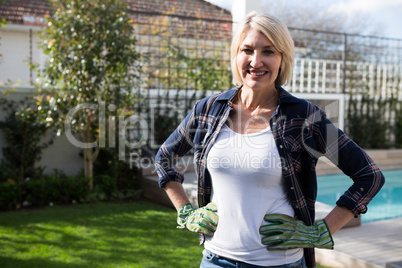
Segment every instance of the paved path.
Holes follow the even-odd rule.
[[[326,250],[320,249],[316,250],[317,255],[317,259],[320,263],[331,267],[364,268],[370,268],[385,267],[388,262],[402,262],[402,218],[379,221],[368,223],[363,223],[361,226],[342,229],[334,234],[333,238],[335,243],[335,250]]]

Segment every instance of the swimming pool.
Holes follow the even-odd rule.
[[[369,204],[367,213],[361,215],[362,223],[394,218],[402,218],[402,169],[399,170],[387,170],[383,171],[386,180],[384,185],[380,192],[376,196]],[[328,175],[318,176],[318,192],[317,201],[334,206],[339,197],[348,189],[353,182],[350,178],[343,174],[337,174],[335,175]]]

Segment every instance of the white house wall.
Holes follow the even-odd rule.
[[[49,146],[42,151],[42,159],[36,164],[39,166],[45,167],[45,173],[52,173],[54,169],[58,169],[64,171],[68,175],[77,175],[83,167],[83,159],[79,155],[81,149],[72,145],[68,140],[64,133],[60,136],[55,138],[53,144]],[[16,92],[11,92],[8,99],[14,101],[19,101],[24,99],[30,95],[32,91],[28,88],[18,88]],[[0,161],[4,159],[3,154],[1,149],[7,145],[3,131],[0,131]],[[3,121],[8,114],[0,108],[0,120]],[[50,136],[46,134],[44,138],[43,136],[43,141],[47,141]]]
[[[25,87],[30,85],[31,72],[29,65],[30,58],[32,55],[32,63],[43,63],[43,54],[38,47],[39,37],[38,31],[41,27],[34,27],[14,25],[7,25],[0,29],[0,53],[2,54],[2,58],[0,62],[0,85],[6,83],[10,78],[13,84],[19,81],[17,85]],[[35,79],[36,75],[35,71],[32,71],[32,78]],[[32,29],[32,42],[30,42],[30,29]]]

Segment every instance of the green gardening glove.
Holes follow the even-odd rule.
[[[212,236],[216,229],[218,223],[219,217],[217,214],[217,209],[216,204],[210,203],[206,206],[195,210],[191,203],[184,205],[178,210],[178,215],[177,222],[179,226],[177,228],[183,229],[186,228],[194,232],[202,233],[208,236]]]
[[[334,243],[328,228],[324,220],[316,221],[313,226],[307,226],[301,221],[286,215],[280,214],[266,214],[264,218],[265,221],[273,224],[264,225],[260,227],[260,234],[263,235],[262,243],[267,246],[267,250],[284,250],[298,248],[309,248],[313,247],[320,248],[333,249]]]

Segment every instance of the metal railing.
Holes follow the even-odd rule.
[[[296,58],[291,80],[287,88],[290,92],[305,93],[329,93],[348,94],[352,92],[361,94],[366,93],[372,96],[379,94],[384,98],[393,97],[402,99],[402,65],[365,62],[360,62],[346,61],[346,66],[344,61],[329,60],[323,59],[316,59]]]
[[[143,56],[144,81],[141,95],[142,100],[136,108],[138,113],[146,117],[150,116],[156,105],[163,107],[175,106],[186,111],[190,109],[195,101],[201,97],[217,91],[225,91],[232,87],[231,82],[230,59],[230,37],[231,22],[227,21],[213,20],[204,21],[199,18],[177,17],[173,15],[147,14],[148,20],[144,19],[143,15],[137,14],[139,21],[136,25],[136,33],[138,41],[138,48]],[[289,28],[290,32],[295,42],[295,61],[291,81],[284,87],[291,92],[302,94],[324,94],[367,95],[377,98],[393,98],[402,100],[402,39],[394,39],[301,29]],[[385,119],[395,122],[395,113],[388,109]],[[165,116],[171,116],[172,110],[162,108],[156,111]],[[345,107],[348,106],[349,98],[345,97]],[[217,36],[218,31],[221,35]]]
[[[140,88],[136,88],[140,101],[132,108],[150,123],[152,110],[156,105],[162,107],[156,111],[162,115],[172,115],[168,105],[174,105],[187,112],[197,99],[215,92],[231,89],[230,49],[232,22],[227,20],[215,20],[153,13],[133,13],[134,33],[137,38],[136,48],[141,55],[142,81]],[[295,62],[291,81],[284,87],[292,93],[325,94],[368,95],[375,99],[390,99],[402,101],[402,39],[394,39],[301,29],[289,28],[295,43]],[[395,122],[397,113],[391,110],[401,106],[394,101],[389,107],[386,119]],[[32,54],[32,45],[27,53]],[[347,97],[345,107],[348,101]]]

